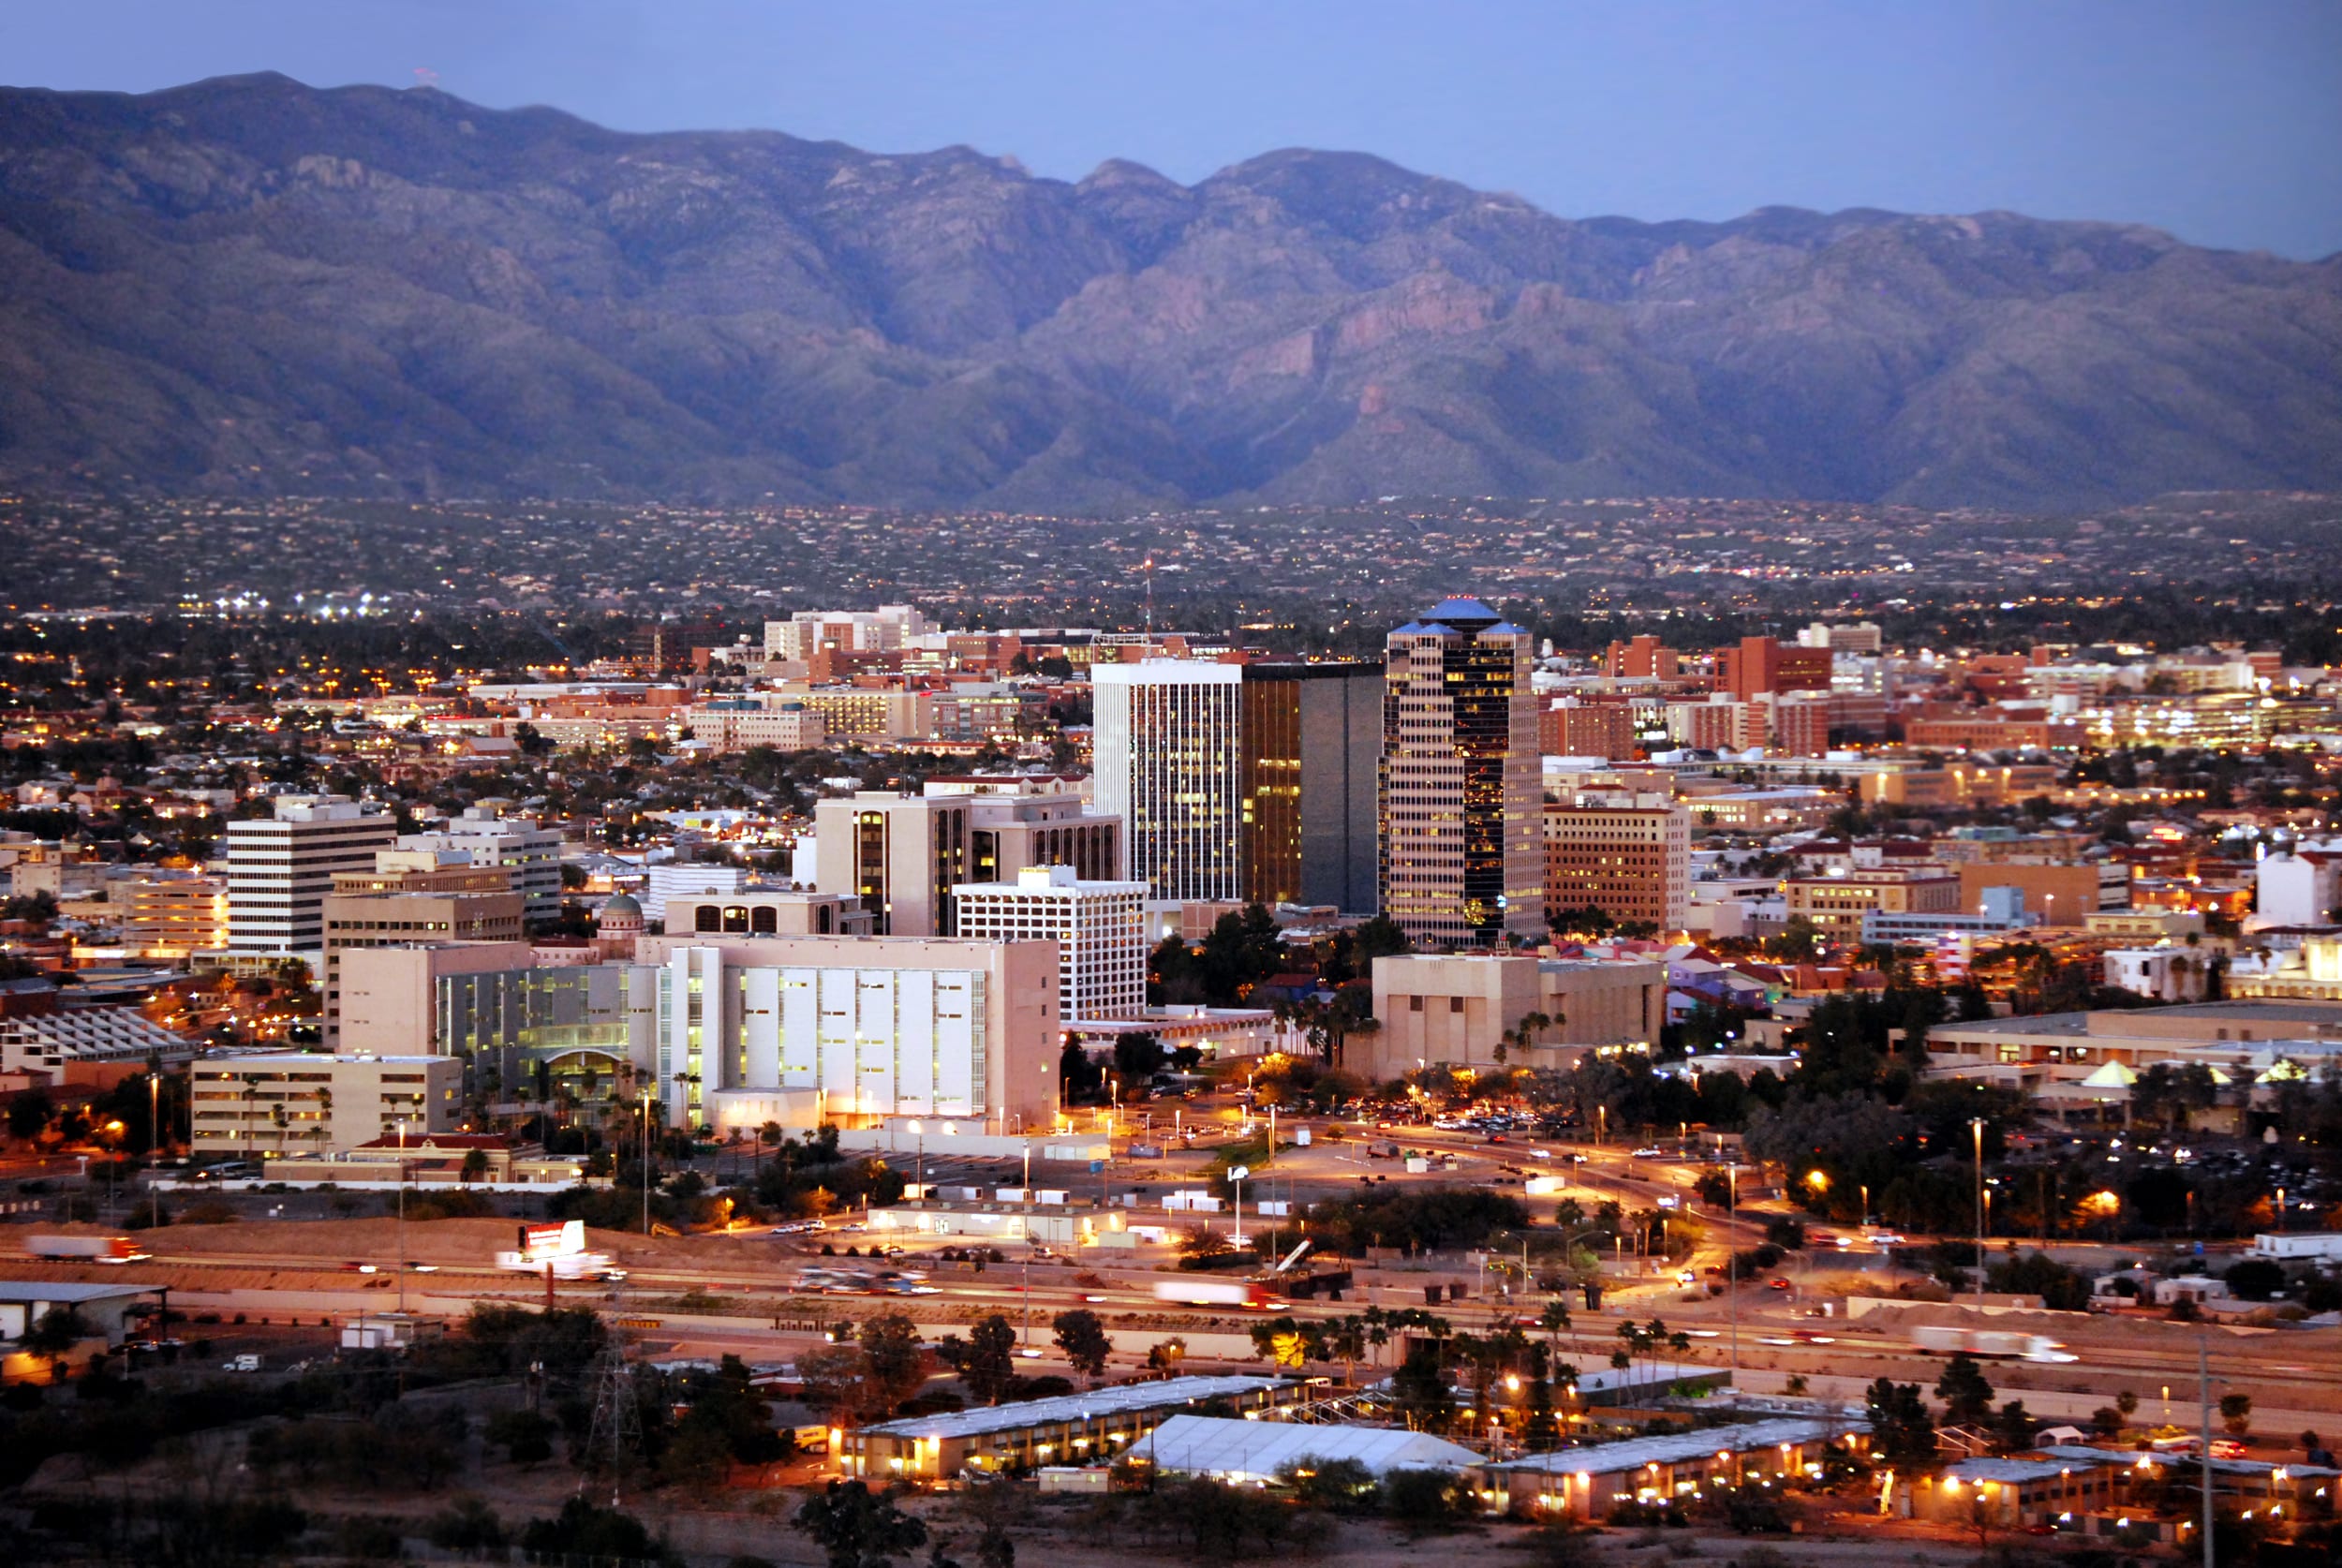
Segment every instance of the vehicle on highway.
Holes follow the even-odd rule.
[[[773,1236],[778,1236],[823,1232],[826,1227],[821,1220],[814,1219],[787,1222],[769,1227],[766,1234]]]
[[[1786,1292],[1793,1289],[1791,1281],[1786,1278],[1777,1277],[1768,1281],[1768,1288],[1775,1291]]]
[[[1647,1146],[1633,1150],[1631,1157],[1640,1159],[1651,1159],[1663,1158],[1663,1152],[1658,1146]]]
[[[1941,1354],[1965,1354],[1973,1356],[2011,1358],[2038,1363],[2074,1363],[2079,1357],[2066,1351],[2060,1342],[2041,1335],[1955,1325],[1921,1325],[1910,1329],[1909,1341],[1916,1350]]]
[[[1197,1278],[1185,1280],[1157,1281],[1152,1290],[1157,1299],[1166,1302],[1196,1306],[1229,1306],[1258,1310],[1281,1309],[1288,1304],[1263,1285],[1254,1282]]]
[[[232,1357],[222,1364],[222,1369],[234,1372],[256,1372],[260,1369],[261,1358],[258,1354],[245,1353]]]
[[[69,1235],[52,1234],[37,1234],[26,1237],[26,1250],[33,1258],[69,1259],[114,1265],[140,1260],[149,1255],[126,1235]]]

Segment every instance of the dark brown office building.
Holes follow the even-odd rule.
[[[1384,672],[1377,662],[1348,661],[1315,663],[1262,663],[1244,666],[1241,693],[1241,856],[1244,895],[1247,901],[1333,906],[1347,913],[1373,913],[1378,908],[1376,820]]]

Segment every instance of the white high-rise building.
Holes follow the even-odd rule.
[[[226,832],[229,883],[229,950],[243,953],[290,953],[322,951],[324,905],[337,873],[372,873],[377,851],[393,846],[397,825],[391,815],[368,810],[343,796],[279,796],[271,818],[230,821]]]
[[[1136,1016],[1145,1006],[1146,965],[1145,883],[1134,881],[1082,881],[1069,865],[1025,867],[1015,882],[966,883],[954,888],[961,939],[1006,941],[1044,939],[1059,943],[1060,993],[1067,1023]]]
[[[511,874],[511,886],[526,899],[526,917],[532,922],[555,921],[560,915],[562,835],[556,830],[541,827],[535,819],[499,816],[492,807],[472,806],[434,832],[402,836],[397,842],[402,849],[465,851],[475,865],[508,869]]]
[[[1122,818],[1122,878],[1148,885],[1149,899],[1164,902],[1231,901],[1242,898],[1241,666],[1197,660],[1147,659],[1137,663],[1093,664],[1094,809]]]

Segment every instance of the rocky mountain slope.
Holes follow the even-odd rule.
[[[1188,186],[1119,161],[1067,185],[963,148],[890,156],[771,133],[616,134],[551,111],[489,111],[432,90],[317,89],[264,75],[136,96],[0,90],[0,480],[22,486],[320,494],[628,496],[1077,509],[1191,500],[1336,501],[1384,494],[1795,496],[2058,509],[2186,489],[2342,488],[2342,265],[2198,249],[2144,228],[2023,218],[1763,210],[1727,224],[1575,220],[1356,154],[1274,152]]]

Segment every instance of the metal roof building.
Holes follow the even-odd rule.
[[[1159,1471],[1243,1479],[1266,1479],[1300,1461],[1356,1460],[1377,1477],[1396,1469],[1461,1469],[1484,1462],[1482,1455],[1433,1435],[1400,1428],[1304,1424],[1175,1414],[1129,1449],[1131,1457],[1150,1459]]]
[[[1309,1391],[1306,1383],[1262,1376],[1191,1376],[1096,1389],[1080,1394],[912,1417],[836,1434],[832,1442],[850,1475],[943,1478],[968,1469],[981,1472],[1049,1463],[1077,1465],[1117,1455],[1168,1418],[1207,1401],[1219,1401],[1250,1414],[1297,1401]]]
[[[1558,1450],[1476,1468],[1483,1500],[1494,1508],[1519,1508],[1579,1518],[1600,1518],[1621,1502],[1666,1501],[1715,1486],[1737,1486],[1774,1480],[1816,1464],[1831,1447],[1858,1453],[1867,1444],[1868,1421],[1783,1417]]]

